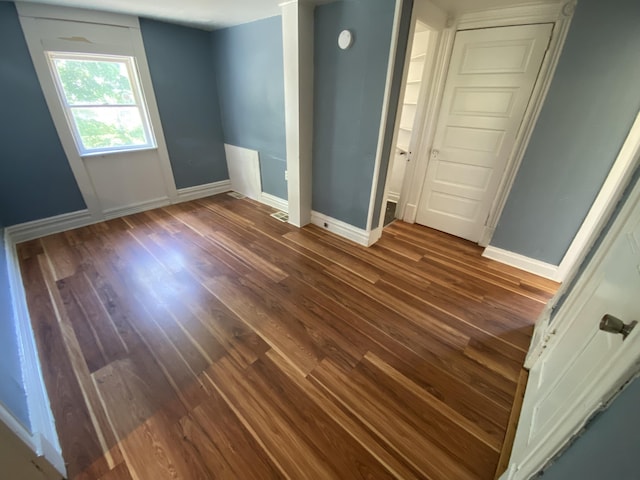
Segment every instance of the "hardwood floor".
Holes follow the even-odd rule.
[[[314,227],[298,229],[269,217],[272,209],[249,200],[221,195],[110,221],[20,244],[18,250],[30,313],[63,452],[71,479],[243,479],[490,479],[494,477],[534,320],[558,285],[481,257],[479,246],[426,228],[397,222],[388,227],[379,243],[367,250]]]

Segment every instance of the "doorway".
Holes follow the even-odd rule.
[[[636,297],[640,287],[640,278],[637,267],[640,262],[640,185],[636,182],[616,217],[554,318],[554,326],[545,343],[544,351],[535,361],[531,368],[508,471],[502,478],[516,480],[531,478],[572,438],[578,434],[592,416],[631,378],[637,375],[640,358],[640,331],[635,326],[640,310]]]
[[[553,24],[545,24],[499,27],[461,31],[456,34],[433,144],[416,219],[417,223],[475,242],[480,240],[488,214],[512,151],[550,40]]]
[[[480,241],[484,233],[486,220],[504,176],[507,164],[515,147],[518,133],[532,96],[551,37],[553,23],[472,29],[456,32],[450,52],[436,53],[434,34],[418,19],[415,29],[402,106],[398,115],[398,132],[395,151],[391,160],[385,199],[386,205],[399,202],[394,217],[411,221],[476,242]],[[415,182],[416,168],[406,169],[412,157],[427,164],[413,212],[406,212],[408,191]],[[444,71],[441,98],[438,108],[425,125],[425,114],[438,91],[429,83],[437,83],[436,68]],[[439,66],[435,57],[444,55],[447,59]],[[419,70],[420,82],[415,81]],[[426,133],[431,128],[431,135]]]
[[[417,20],[411,44],[408,70],[399,115],[399,125],[395,148],[389,167],[390,172],[385,199],[385,211],[384,226],[389,225],[397,216],[397,207],[401,193],[407,165],[412,147],[416,140],[414,133],[419,131],[417,124],[419,106],[422,105],[421,93],[425,84],[428,71],[425,67],[427,63],[427,55],[431,53],[434,35],[425,23]]]

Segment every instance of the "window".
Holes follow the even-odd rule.
[[[47,52],[51,69],[62,105],[81,156],[110,152],[151,148],[156,146],[149,123],[147,111],[136,71],[134,57],[72,53]]]

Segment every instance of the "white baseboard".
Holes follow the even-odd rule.
[[[400,194],[395,192],[388,192],[387,197],[387,201],[389,201],[397,204],[399,202]]]
[[[55,422],[44,382],[34,334],[31,323],[15,245],[11,232],[5,229],[5,246],[10,293],[19,344],[22,373],[25,388],[31,424],[31,440],[28,444],[38,456],[43,456],[62,476],[66,476],[66,470],[55,426]]]
[[[552,280],[557,281],[562,281],[559,277],[559,267],[551,264],[534,259],[512,252],[491,246],[487,246],[481,256],[491,259]]]
[[[284,212],[288,212],[288,201],[262,191],[258,200],[262,203],[268,205],[276,209]]]
[[[103,220],[108,220],[125,216],[169,205],[171,203],[168,197],[162,197],[154,199],[140,202],[122,207],[114,208],[105,210],[103,216]]]
[[[222,193],[224,193],[232,190],[231,185],[231,181],[227,179],[221,181],[179,189],[177,191],[177,196],[178,202],[184,202]]]
[[[98,222],[128,215],[168,205],[171,203],[168,197],[164,197],[142,202],[124,207],[106,210],[102,218],[93,218],[87,209],[81,210],[5,227],[5,234],[11,244],[16,244],[56,233],[86,226]],[[175,203],[180,203],[226,192],[231,190],[231,184],[229,180],[221,181],[177,190],[179,191]]]
[[[77,211],[46,218],[9,226],[5,228],[5,234],[10,242],[9,245],[31,240],[52,234],[88,225],[95,222],[87,209]]]
[[[381,238],[383,230],[383,226],[381,226],[369,232],[368,246],[370,246],[374,244]]]
[[[364,246],[372,246],[380,237],[382,232],[382,228],[380,228],[370,231],[356,227],[345,222],[336,219],[315,211],[311,211],[311,223],[325,229],[342,237]]]
[[[416,221],[417,211],[417,205],[413,204],[407,203],[405,207],[404,214],[402,220],[409,223],[413,223]]]

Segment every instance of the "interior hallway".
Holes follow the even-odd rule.
[[[225,194],[117,219],[17,245],[23,277],[46,382],[70,478],[113,479],[394,478],[493,479],[534,321],[557,287],[555,283],[481,257],[479,246],[420,226],[394,222],[375,246],[366,249],[312,226],[300,230],[270,217],[271,207]]]

